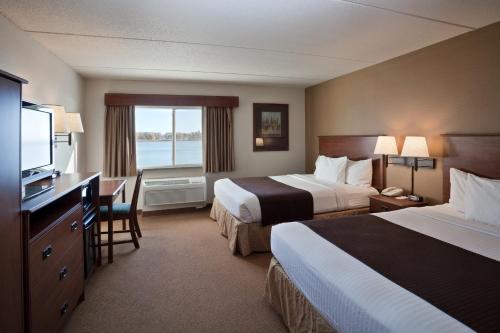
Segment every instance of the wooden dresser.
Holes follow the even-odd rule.
[[[71,313],[84,296],[84,248],[82,187],[90,184],[98,191],[99,173],[86,173],[63,175],[52,181],[54,189],[22,203],[23,228],[24,277],[25,305],[25,332],[59,332]],[[86,205],[86,212],[98,210],[98,194],[90,205]]]

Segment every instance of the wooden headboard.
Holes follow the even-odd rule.
[[[448,203],[450,194],[450,169],[451,167],[483,177],[496,179],[500,179],[500,134],[442,134],[444,145],[443,172],[443,201]]]
[[[379,190],[383,189],[385,185],[385,170],[381,156],[373,154],[375,147],[378,135],[340,135],[338,136],[319,136],[319,154],[331,157],[339,157],[346,156],[352,160],[359,160],[372,158],[373,167],[372,186]]]

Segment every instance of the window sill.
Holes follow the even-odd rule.
[[[168,166],[150,167],[138,168],[146,171],[165,170],[185,169],[200,169],[204,166],[200,165],[178,165],[174,166]]]

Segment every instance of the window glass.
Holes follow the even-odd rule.
[[[202,112],[200,107],[196,109],[175,109],[175,129],[176,133],[175,154],[175,161],[176,165],[202,165]]]
[[[202,108],[196,108],[150,107],[136,106],[135,111],[137,166],[139,168],[155,168],[189,165],[202,165]]]
[[[169,108],[136,107],[135,112],[136,141],[137,161],[137,168],[145,168],[173,166],[173,131],[172,120],[173,110]]]

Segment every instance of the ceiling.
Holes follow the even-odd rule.
[[[85,77],[133,79],[188,80],[309,86],[395,57],[495,22],[500,21],[500,0],[236,0],[53,0],[0,0],[0,12]]]

